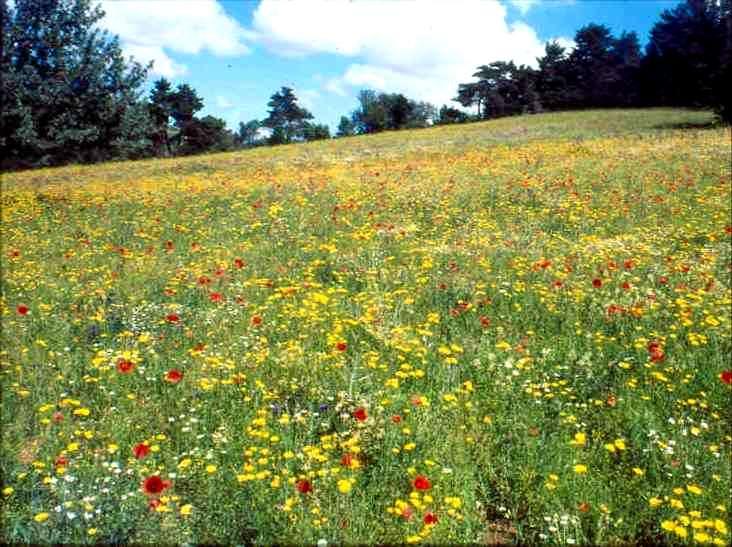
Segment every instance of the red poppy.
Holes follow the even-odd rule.
[[[667,284],[668,282],[668,278],[665,276],[661,276],[659,279],[659,283],[663,285]]]
[[[133,447],[132,451],[135,458],[139,460],[145,458],[150,452],[150,447],[143,443],[139,443]]]
[[[400,415],[394,415],[391,417],[391,421],[396,424],[398,424],[400,423],[402,419]]]
[[[299,492],[303,494],[307,494],[313,491],[313,489],[312,484],[307,480],[301,479],[296,482],[296,487]]]
[[[626,270],[630,270],[634,267],[634,263],[633,261],[629,259],[624,261],[624,266]]]
[[[650,360],[653,362],[660,362],[664,361],[665,357],[664,352],[659,342],[653,341],[648,344],[647,348],[650,356]]]
[[[725,232],[728,234],[732,234],[732,225],[729,225],[725,227]]]
[[[69,463],[67,458],[63,456],[59,456],[54,462],[57,467],[65,466]]]
[[[117,362],[116,367],[119,373],[126,374],[132,373],[136,365],[132,362],[126,359],[120,358]]]
[[[602,280],[598,279],[600,278],[595,278],[594,280],[593,278],[592,284],[594,288],[601,288],[602,286]]]
[[[722,372],[721,372],[719,376],[720,380],[724,383],[728,385],[732,385],[732,370],[726,370]]]
[[[52,418],[54,422],[54,423],[58,423],[62,422],[64,418],[64,414],[61,411],[57,411],[53,413]]]
[[[154,475],[147,478],[143,481],[142,488],[143,492],[147,495],[158,495],[171,486],[170,481],[164,480],[158,475]]]
[[[555,280],[553,284],[554,287],[556,288],[560,288],[564,285],[563,284],[561,280]]]
[[[22,304],[21,304],[16,307],[16,311],[19,315],[24,316],[28,314],[30,310],[29,309],[26,305]]]
[[[431,483],[427,477],[421,475],[417,475],[413,482],[413,487],[417,490],[421,490],[425,491],[431,489]]]
[[[166,316],[166,321],[167,321],[172,324],[176,324],[180,321],[180,317],[178,314],[172,313],[167,315]]]
[[[172,241],[169,240],[165,242],[165,248],[168,253],[172,252],[174,248],[174,245]]]
[[[167,372],[165,376],[165,380],[170,383],[177,383],[181,381],[183,377],[183,373],[177,369],[172,369]]]
[[[484,316],[481,316],[479,320],[482,327],[486,328],[490,326],[491,322],[491,321],[488,317]]]
[[[438,522],[438,518],[434,513],[430,512],[429,512],[424,515],[423,521],[425,525],[433,525],[437,523]]]
[[[357,421],[361,422],[366,421],[367,417],[367,411],[363,407],[359,407],[353,412],[353,416]]]
[[[239,269],[243,268],[246,264],[242,259],[238,258],[234,260],[234,266],[238,269]]]
[[[223,302],[223,296],[221,293],[215,292],[211,292],[213,293],[210,293],[209,297],[212,302],[217,303]]]
[[[348,453],[347,453],[342,456],[342,457],[340,461],[341,465],[345,466],[346,467],[350,467],[353,463],[353,458],[352,454]]]
[[[624,290],[629,290],[631,287],[630,283],[626,281],[627,282],[623,282],[621,286]]]
[[[161,505],[161,501],[156,498],[152,498],[154,499],[150,499],[148,505],[151,510],[155,510]]]
[[[251,323],[253,326],[257,326],[261,325],[263,321],[262,317],[258,315],[254,315],[251,319]]]
[[[347,347],[347,343],[342,341],[340,341],[335,346],[337,351],[342,352],[346,351]]]
[[[198,279],[198,284],[201,285],[206,285],[210,284],[211,281],[209,277],[205,276],[200,276]]]

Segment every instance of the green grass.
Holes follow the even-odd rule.
[[[17,542],[357,543],[548,542],[552,543],[729,542],[732,388],[722,380],[730,368],[732,236],[729,129],[713,126],[708,112],[652,109],[549,114],[215,155],[30,171],[3,176],[2,323],[2,539]],[[161,494],[145,493],[141,482],[156,475],[170,483]],[[171,369],[183,373],[177,384],[165,380]]]

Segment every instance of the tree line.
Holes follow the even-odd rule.
[[[548,43],[536,69],[523,65],[517,66],[512,62],[495,62],[478,67],[473,76],[477,81],[460,84],[455,100],[465,107],[474,107],[480,119],[516,114],[573,109],[662,106],[713,108],[724,121],[730,122],[732,38],[731,0],[686,0],[673,9],[664,11],[651,31],[649,42],[643,53],[636,32],[623,32],[616,38],[606,26],[591,23],[579,29],[574,38],[574,47],[570,52],[555,41]]]
[[[105,14],[92,0],[16,0],[12,8],[7,0],[0,0],[0,27],[3,33],[0,54],[0,168],[5,169],[179,155],[331,138],[329,126],[313,122],[313,114],[300,105],[293,89],[284,86],[270,97],[267,118],[241,123],[234,133],[220,117],[198,115],[205,103],[189,84],[174,85],[161,77],[146,95],[143,90],[151,66],[124,59],[118,39],[95,25]],[[459,84],[454,101],[464,107],[436,106],[400,94],[361,90],[356,109],[341,118],[334,136],[339,137],[438,124],[458,123],[516,114],[573,109],[654,106],[713,108],[722,120],[730,122],[730,68],[732,64],[732,0],[685,0],[675,8],[664,11],[652,30],[648,45],[643,52],[636,34],[623,32],[617,38],[604,25],[588,24],[577,31],[571,51],[552,41],[534,67],[501,61],[478,66],[471,82]]]

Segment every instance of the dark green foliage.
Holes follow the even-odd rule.
[[[517,67],[513,62],[504,62],[500,61],[481,66],[473,76],[479,80],[473,83],[460,84],[456,101],[466,107],[477,105],[478,118],[490,118],[508,115],[540,111],[540,106],[536,89],[536,72],[530,68],[523,65]]]
[[[525,66],[517,67],[511,62],[496,62],[479,67],[474,76],[477,81],[460,84],[455,101],[466,107],[477,107],[477,118],[490,118],[513,114],[552,110],[660,105],[714,108],[722,120],[729,121],[731,116],[732,22],[731,12],[732,0],[686,0],[673,9],[664,11],[654,27],[644,57],[636,34],[623,32],[616,38],[606,26],[592,23],[579,28],[575,36],[575,47],[569,54],[556,42],[547,43],[544,56],[538,59],[538,71]]]
[[[341,116],[338,126],[337,130],[336,137],[340,137],[351,136],[355,134],[355,125],[352,119],[346,116]]]
[[[155,82],[149,96],[149,108],[153,129],[151,134],[153,143],[154,151],[156,155],[169,155],[172,153],[170,141],[169,128],[169,124],[173,109],[173,94],[172,87],[169,81],[163,77]]]
[[[643,87],[645,102],[652,104],[687,106],[715,107],[721,115],[729,121],[731,25],[729,0],[716,1],[708,0],[687,0],[671,10],[664,11],[659,22],[653,27],[643,63]]]
[[[180,154],[189,154],[200,153],[206,151],[223,151],[233,149],[235,142],[234,136],[230,131],[226,129],[226,121],[212,116],[206,116],[200,119],[198,118],[193,118],[184,123],[181,133],[181,139]]]
[[[284,144],[304,139],[305,122],[313,118],[312,114],[304,108],[298,105],[296,96],[290,87],[282,87],[280,91],[273,94],[268,104],[270,109],[268,117],[261,122],[263,126],[271,128],[273,132],[269,140],[270,144]]]
[[[360,104],[359,108],[352,113],[351,120],[351,126],[344,124],[342,117],[341,124],[347,129],[351,129],[356,133],[361,134],[374,133],[386,130],[392,130],[405,128],[426,127],[436,116],[436,110],[431,104],[424,102],[416,102],[400,94],[377,93],[372,90],[361,90],[358,99]]]
[[[463,123],[469,120],[469,116],[464,112],[453,107],[448,107],[447,105],[443,105],[440,109],[436,122],[438,124],[442,124]]]
[[[314,124],[307,122],[304,125],[303,133],[303,137],[305,141],[311,141],[329,139],[331,138],[330,131],[328,126],[323,124]]]
[[[103,11],[89,0],[17,0],[12,9],[6,0],[1,0],[0,5],[2,20],[2,54],[0,58],[0,75],[2,79],[2,110],[0,114],[0,150],[3,168],[11,168],[104,160],[120,156],[135,157],[151,145],[139,130],[148,126],[144,111],[138,108],[140,89],[146,77],[147,68],[124,59],[117,39],[94,26],[103,16]]]

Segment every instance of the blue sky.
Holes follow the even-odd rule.
[[[546,41],[554,38],[569,46],[576,30],[590,21],[607,25],[616,35],[624,30],[637,32],[643,45],[661,12],[678,4],[673,0],[274,0],[100,0],[107,15],[101,24],[120,37],[125,52],[141,61],[155,61],[151,81],[163,75],[175,84],[186,82],[193,86],[206,102],[202,113],[222,117],[233,130],[240,121],[265,118],[270,95],[284,85],[293,87],[302,104],[314,114],[316,121],[329,124],[334,131],[340,116],[355,109],[358,90],[366,88],[403,93],[409,97],[439,105],[450,101],[459,83],[469,81],[476,66],[501,59],[530,64],[540,54]]]

